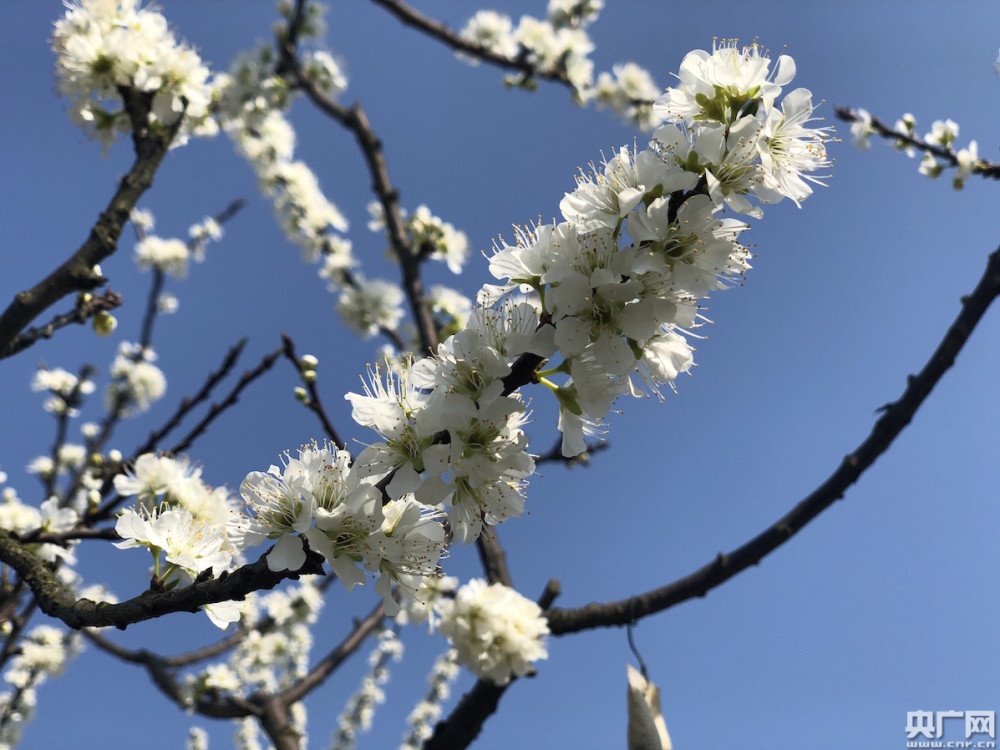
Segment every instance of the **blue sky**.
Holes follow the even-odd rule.
[[[499,528],[517,588],[534,599],[550,577],[562,582],[561,607],[620,597],[678,578],[759,532],[820,483],[869,432],[879,406],[895,398],[932,352],[1000,239],[995,185],[973,178],[962,192],[917,174],[917,162],[876,141],[868,153],[832,143],[833,179],[800,209],[786,202],[768,209],[751,233],[757,255],[744,286],[712,298],[708,339],[698,344],[697,368],[666,401],[622,401],[605,450],[588,469],[546,467],[529,487],[527,515]],[[903,748],[907,710],[1000,709],[996,662],[1000,413],[996,397],[1000,324],[993,310],[897,444],[838,503],[770,557],[708,595],[641,622],[634,635],[660,691],[675,748]],[[475,256],[458,280],[436,265],[427,278],[473,291],[488,278],[482,251],[513,224],[553,217],[576,169],[638,135],[606,112],[576,109],[565,89],[543,83],[534,94],[504,89],[494,68],[472,68],[369,3],[332,3],[328,44],[346,62],[351,84],[342,101],[361,101],[381,139],[405,208],[424,204],[468,234]],[[923,133],[946,116],[960,123],[959,146],[976,138],[982,158],[997,160],[1000,82],[994,74],[1000,6],[989,2],[663,3],[637,1],[612,4],[592,29],[598,70],[634,58],[665,86],[686,52],[732,35],[794,56],[798,70],[794,85],[809,87],[831,121],[834,104],[863,106],[890,122],[909,110]],[[162,236],[184,236],[189,225],[241,195],[251,202],[185,281],[169,283],[182,307],[159,322],[155,344],[169,381],[168,396],[145,417],[124,425],[112,442],[126,454],[193,391],[236,339],[250,336],[244,368],[278,345],[283,330],[319,358],[323,396],[341,433],[368,442],[341,398],[374,356],[374,342],[359,342],[339,323],[324,284],[283,239],[246,166],[221,136],[170,153],[142,205],[154,211]],[[47,39],[61,3],[14,0],[2,12],[11,34],[0,48],[7,113],[0,125],[0,210],[4,231],[2,299],[29,286],[78,247],[131,159],[127,144],[117,144],[107,159],[70,124],[55,91]],[[554,639],[536,677],[513,685],[476,747],[624,747],[625,631],[605,630]],[[231,745],[229,725],[186,716],[159,695],[142,672],[90,650],[40,691],[38,713],[21,747],[180,747],[192,722],[209,730],[215,748]],[[4,363],[0,466],[25,500],[42,500],[24,465],[50,448],[54,424],[28,386],[38,360],[73,370],[86,360],[107,369],[119,339],[137,337],[148,277],[135,272],[129,236],[103,269],[126,300],[112,341],[73,328]],[[249,391],[190,452],[210,484],[237,487],[243,476],[320,434],[318,423],[291,398],[295,375],[282,365]],[[350,236],[370,275],[389,274],[382,240],[365,229],[370,182],[352,138],[300,101],[291,113],[299,135],[297,152],[352,223]],[[161,4],[169,21],[217,70],[271,31],[271,2],[167,0]],[[393,747],[443,640],[417,631],[406,635],[407,655],[394,670],[386,702],[362,747]],[[203,617],[181,614],[114,634],[122,643],[176,653],[216,637]],[[360,653],[308,700],[312,747],[325,747],[336,716],[364,673]],[[81,571],[127,597],[142,589],[145,562],[137,552],[81,548]],[[333,588],[317,636],[316,655],[332,648],[375,595]],[[546,451],[555,437],[552,405],[537,395],[531,445]],[[476,6],[423,0],[419,9],[459,26]],[[446,566],[464,579],[477,573],[474,549],[455,549]],[[544,13],[544,1],[495,5],[513,16]]]

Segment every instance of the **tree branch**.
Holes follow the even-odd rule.
[[[346,450],[346,444],[333,425],[324,409],[314,380],[309,380],[304,377],[304,370],[295,349],[294,342],[288,334],[282,334],[283,353],[296,369],[305,384],[308,394],[308,400],[304,405],[317,416],[328,438],[333,441],[339,450]]]
[[[122,298],[120,294],[108,288],[103,294],[79,298],[73,310],[56,316],[48,323],[43,326],[28,329],[16,336],[0,354],[1,359],[17,354],[43,339],[50,339],[55,332],[71,324],[84,324],[95,315],[100,312],[114,310],[122,304]]]
[[[957,153],[950,147],[933,144],[911,135],[897,131],[878,118],[871,116],[869,124],[871,131],[878,136],[896,141],[924,152],[929,153],[953,166],[958,166]],[[972,173],[1000,180],[1000,163],[992,162],[977,158],[976,163],[982,166],[975,169]],[[858,122],[862,120],[855,109],[841,106],[835,106],[835,112],[838,118],[846,122]]]
[[[599,627],[622,626],[648,615],[662,611],[691,598],[703,596],[741,571],[760,562],[764,557],[787,541],[818,515],[842,497],[846,491],[887,449],[912,419],[916,412],[951,365],[994,299],[1000,295],[1000,247],[989,256],[986,269],[972,294],[962,298],[962,309],[922,370],[916,375],[908,376],[907,388],[899,399],[880,408],[882,414],[867,437],[822,484],[769,527],[749,541],[727,554],[719,554],[714,560],[688,575],[662,587],[618,601],[592,604],[572,609],[551,609],[546,613],[552,635],[561,635]]]
[[[0,317],[0,351],[8,354],[22,330],[46,309],[64,296],[73,292],[90,290],[105,282],[105,278],[93,272],[93,267],[115,252],[122,230],[138,200],[151,186],[154,174],[160,165],[183,119],[179,117],[173,125],[154,135],[149,130],[149,115],[153,94],[122,88],[120,92],[127,112],[132,122],[132,134],[136,158],[130,170],[122,179],[111,201],[92,229],[88,238],[72,256],[31,289],[18,293]]]
[[[356,623],[354,628],[348,636],[311,669],[309,673],[291,686],[277,693],[274,697],[279,699],[287,706],[304,699],[310,692],[320,686],[333,671],[361,646],[364,640],[378,627],[385,615],[381,601],[364,619]]]
[[[405,25],[415,28],[460,53],[503,69],[520,73],[524,80],[541,79],[558,83],[575,90],[564,69],[560,67],[549,71],[542,71],[523,54],[511,58],[490,49],[476,42],[465,39],[445,24],[423,15],[400,0],[372,0],[373,3],[382,7],[397,18]]]
[[[195,612],[205,605],[225,601],[242,600],[252,591],[272,588],[285,579],[307,574],[322,574],[323,557],[310,552],[304,566],[296,572],[286,571],[273,572],[268,567],[266,553],[256,561],[207,581],[198,581],[189,586],[168,591],[149,591],[119,604],[96,603],[87,599],[76,600],[71,591],[63,585],[43,561],[4,530],[0,530],[0,561],[10,566],[32,590],[42,611],[73,628],[114,626],[122,630],[129,625],[175,612]]]
[[[390,242],[402,270],[404,288],[410,303],[421,344],[431,352],[437,349],[437,330],[425,299],[419,272],[419,259],[407,239],[397,191],[390,180],[381,142],[374,132],[360,103],[347,108],[328,96],[302,67],[297,57],[295,46],[289,41],[278,40],[283,63],[296,83],[322,112],[353,133],[361,150],[373,182],[372,188],[383,209]]]

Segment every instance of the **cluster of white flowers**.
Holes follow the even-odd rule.
[[[601,424],[619,395],[658,392],[693,365],[693,351],[685,337],[702,320],[701,301],[712,291],[731,287],[749,266],[749,251],[737,240],[748,224],[717,215],[725,209],[759,218],[763,210],[749,199],[769,204],[789,196],[797,205],[811,194],[812,172],[829,166],[825,148],[830,129],[811,127],[811,94],[803,88],[789,92],[779,104],[781,89],[794,75],[794,61],[782,55],[775,69],[757,44],[744,49],[730,42],[687,54],[680,68],[680,83],[654,104],[655,115],[665,120],[646,149],[622,147],[610,160],[578,178],[578,185],[560,204],[564,222],[518,230],[515,245],[502,245],[490,260],[490,272],[504,284],[484,287],[466,327],[443,342],[434,356],[415,363],[387,363],[386,371],[370,370],[363,394],[349,393],[354,421],[374,429],[382,439],[357,456],[358,471],[387,480],[386,491],[393,499],[411,491],[419,502],[446,505],[454,537],[466,543],[479,537],[483,525],[522,514],[524,481],[535,470],[521,426],[526,418],[524,402],[502,382],[520,355],[529,354],[541,361],[559,352],[563,361],[535,373],[536,381],[552,390],[559,404],[563,455],[574,456],[586,451],[585,436],[601,433]],[[527,291],[527,300],[509,295]]]
[[[514,676],[521,676],[531,671],[534,662],[548,657],[544,638],[549,632],[548,624],[539,606],[514,590],[499,583],[487,584],[483,579],[473,579],[459,589],[453,600],[442,600],[439,606],[441,614],[440,631],[446,636],[457,653],[457,662],[467,667],[479,677],[501,685],[505,684]]]
[[[208,241],[219,241],[223,234],[221,226],[213,217],[207,217],[189,228],[189,238],[188,242],[175,238],[163,238],[149,233],[154,225],[154,217],[149,210],[134,209],[131,213],[130,218],[141,238],[135,247],[134,258],[140,269],[146,270],[155,268],[178,279],[186,277],[190,260],[203,262]]]
[[[393,628],[385,628],[378,633],[378,644],[369,656],[368,663],[371,670],[364,678],[358,691],[350,697],[338,719],[338,728],[333,734],[331,750],[349,750],[357,745],[358,734],[370,730],[376,706],[384,702],[385,696],[382,687],[389,681],[389,661],[400,661],[403,653],[403,645]]]
[[[413,709],[407,719],[409,727],[400,746],[400,750],[421,750],[424,742],[432,736],[434,727],[442,713],[442,703],[450,698],[451,684],[459,673],[458,652],[451,648],[436,660],[428,677],[429,689],[425,696]]]
[[[812,172],[829,166],[825,148],[829,129],[808,127],[812,117],[811,93],[805,89],[790,91],[778,105],[781,88],[794,76],[794,62],[782,55],[773,71],[769,57],[755,44],[742,49],[733,41],[687,54],[680,66],[679,84],[654,103],[654,113],[664,120],[646,149],[622,147],[611,159],[578,178],[577,188],[560,202],[564,222],[518,231],[516,245],[502,245],[491,259],[490,272],[505,284],[485,289],[480,298],[487,302],[520,287],[536,292],[542,320],[550,321],[563,363],[538,374],[560,401],[564,456],[585,451],[584,435],[596,433],[612,402],[622,394],[658,390],[692,367],[693,351],[683,336],[701,320],[700,300],[735,283],[748,267],[749,251],[738,240],[747,223],[717,216],[724,209],[758,218],[763,212],[749,198],[768,204],[789,196],[797,205],[811,194]],[[558,385],[551,377],[559,374],[570,376]]]
[[[51,42],[57,57],[56,75],[60,92],[70,99],[69,117],[90,136],[100,139],[105,149],[122,133],[131,131],[131,121],[123,106],[121,90],[130,89],[150,96],[150,125],[152,129],[173,125],[181,117],[185,118],[172,146],[184,143],[189,135],[214,135],[218,127],[208,112],[211,99],[210,73],[192,48],[174,38],[163,15],[152,7],[141,8],[138,0],[74,0],[56,23]]]
[[[392,475],[385,490],[392,499],[413,493],[420,503],[448,505],[448,518],[455,537],[467,544],[480,535],[483,522],[493,524],[522,514],[525,480],[534,470],[534,460],[526,453],[527,438],[521,428],[526,419],[525,406],[519,397],[502,395],[502,377],[510,372],[510,365],[521,352],[550,348],[533,334],[538,322],[533,308],[524,304],[474,312],[468,327],[441,344],[436,355],[395,369],[389,362],[384,373],[378,367],[371,369],[362,394],[350,393],[345,396],[352,404],[352,417],[358,424],[373,428],[384,441],[370,445],[357,457],[356,468],[363,475],[381,478]]]
[[[71,529],[79,521],[79,514],[75,508],[64,507],[57,497],[50,497],[37,508],[22,502],[13,487],[5,487],[0,494],[0,528],[21,535],[37,531],[57,533]],[[73,550],[76,542],[69,542],[61,545],[49,543],[32,544],[28,546],[40,559],[50,562],[60,561],[71,565],[76,562]]]
[[[351,455],[330,445],[300,447],[297,459],[285,454],[282,467],[272,465],[267,472],[250,472],[239,488],[251,514],[246,524],[246,546],[277,540],[267,557],[270,570],[298,570],[306,560],[303,537],[313,551],[322,554],[347,590],[365,582],[365,570],[380,575],[374,589],[383,597],[387,614],[395,614],[400,609],[392,594],[393,584],[413,598],[425,577],[435,575],[445,538],[441,512],[418,503],[411,495],[399,496],[383,506],[382,494],[367,475],[351,465]]]
[[[136,506],[121,510],[115,530],[124,541],[114,544],[121,549],[143,547],[148,548],[154,558],[154,574],[162,585],[188,584],[208,569],[216,576],[241,562],[243,520],[232,497],[224,487],[212,488],[202,481],[200,469],[192,468],[187,459],[143,454],[126,473],[114,477],[115,490],[124,497],[136,497]],[[207,605],[204,610],[212,622],[222,629],[239,619],[241,606],[237,601]],[[160,556],[162,552],[169,566],[161,570]]]
[[[128,416],[143,412],[149,409],[152,404],[162,398],[166,390],[166,379],[162,371],[153,363],[157,358],[153,349],[128,342],[122,342],[119,346],[119,351],[110,368],[111,381],[105,393],[105,404],[108,411]]]
[[[434,285],[428,290],[427,301],[431,311],[435,316],[439,331],[446,337],[454,334],[466,327],[473,310],[473,303],[466,295],[459,291],[443,285]]]
[[[453,274],[460,274],[469,254],[468,240],[465,233],[433,214],[426,205],[421,204],[410,214],[401,209],[407,241],[414,252],[444,262]],[[383,208],[379,202],[372,202],[367,206],[371,218],[367,227],[374,232],[387,232]]]
[[[561,0],[550,0],[546,19],[539,19],[528,15],[522,16],[516,28],[508,16],[490,10],[478,11],[461,31],[461,36],[511,60],[522,56],[540,73],[563,73],[581,99],[593,83],[593,62],[587,57],[595,48],[585,29],[595,19],[603,5],[603,0],[587,0],[580,2]],[[524,85],[529,82],[523,77],[513,76],[507,79],[513,85]],[[474,63],[475,59],[460,55],[464,59]]]
[[[342,286],[336,305],[337,311],[348,326],[364,338],[371,338],[383,330],[395,330],[405,315],[404,308],[405,296],[398,284],[380,279],[368,279],[359,273],[353,277],[353,284]],[[331,282],[331,287],[340,286]]]
[[[186,746],[186,750],[208,750],[209,746],[209,738],[207,732],[203,729],[199,727],[193,727],[189,729],[189,734]]]
[[[649,71],[633,62],[613,65],[611,72],[603,71],[599,74],[591,96],[599,108],[606,107],[618,113],[644,131],[650,130],[659,123],[659,119],[653,114],[652,104],[662,93]]]
[[[344,267],[352,265],[350,244],[338,239],[330,230],[345,232],[349,224],[340,210],[326,198],[315,175],[303,161],[294,160],[295,132],[285,113],[292,103],[293,93],[288,81],[276,72],[277,62],[272,46],[261,44],[255,50],[238,56],[227,73],[216,76],[217,115],[240,154],[246,158],[254,169],[262,191],[272,199],[275,212],[287,237],[302,248],[304,258],[312,262],[326,255],[337,255]],[[326,83],[331,96],[337,96],[346,86],[346,78],[332,56],[315,52],[304,61],[305,69],[316,77],[318,84]]]
[[[948,167],[955,163],[956,168],[952,178],[953,187],[957,190],[963,188],[968,177],[984,165],[979,159],[977,142],[973,139],[967,147],[955,151],[954,146],[959,134],[959,125],[950,119],[934,121],[929,132],[924,135],[923,141],[928,144],[945,150],[953,158],[954,162],[942,158],[929,151],[924,151],[918,169],[921,174],[935,179]],[[854,111],[855,118],[851,125],[851,132],[855,146],[862,150],[869,149],[869,139],[873,131],[871,114],[861,107]],[[917,139],[916,126],[916,118],[910,113],[905,113],[894,125],[894,132],[912,139]],[[910,157],[915,156],[917,150],[911,142],[898,139],[894,145]]]
[[[50,394],[44,403],[45,410],[56,415],[64,415],[72,417],[78,416],[78,410],[69,400],[76,401],[75,396],[92,394],[96,387],[91,379],[86,378],[81,381],[77,376],[62,368],[47,368],[41,365],[31,382],[31,389],[37,392],[46,391]]]
[[[604,6],[603,0],[550,0],[545,20],[523,15],[516,27],[510,17],[491,10],[478,11],[467,23],[461,32],[462,37],[512,61],[526,60],[538,73],[563,75],[573,88],[574,97],[581,105],[593,101],[599,108],[609,108],[637,127],[645,131],[653,128],[660,120],[652,113],[652,103],[660,96],[661,90],[649,72],[632,61],[614,65],[611,71],[601,71],[594,80],[594,66],[588,55],[595,49],[586,29]],[[534,83],[528,75],[513,75],[506,79],[509,85],[530,86]],[[474,65],[477,58],[459,53],[459,57]]]
[[[0,747],[12,747],[19,743],[25,725],[32,718],[36,701],[36,690],[47,678],[60,675],[68,661],[82,650],[81,640],[78,634],[46,625],[34,627],[20,642],[18,652],[13,658],[3,678],[13,689],[0,693]]]

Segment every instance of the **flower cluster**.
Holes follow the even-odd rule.
[[[179,279],[186,277],[190,260],[202,263],[208,242],[221,240],[223,234],[222,227],[213,217],[207,217],[189,228],[189,238],[187,242],[177,238],[165,238],[150,234],[154,224],[154,218],[149,210],[132,210],[130,218],[140,236],[140,240],[135,247],[134,257],[139,268],[145,270],[153,268]]]
[[[442,711],[442,705],[450,696],[451,684],[459,673],[458,652],[454,649],[449,649],[436,660],[428,677],[429,689],[425,696],[413,709],[407,719],[409,726],[399,750],[420,750],[424,742],[432,736],[434,726],[440,718]]]
[[[397,369],[387,361],[385,373],[378,367],[369,370],[369,380],[362,393],[347,393],[356,423],[373,428],[383,440],[366,448],[356,459],[357,471],[368,476],[389,479],[385,490],[392,499],[412,492],[421,503],[446,505],[454,537],[468,544],[480,535],[484,521],[491,524],[522,514],[525,480],[534,470],[534,462],[526,452],[527,438],[521,429],[526,419],[525,406],[518,396],[504,396],[501,378],[510,373],[513,361],[523,352],[551,353],[550,343],[536,340],[537,316],[528,304],[476,311],[470,319],[469,326],[441,344],[436,355],[415,363],[403,362]]]
[[[285,454],[282,467],[272,465],[267,472],[250,472],[239,489],[252,515],[246,523],[246,545],[251,546],[267,540],[277,540],[267,557],[270,570],[297,570],[306,562],[304,540],[312,551],[322,554],[347,590],[365,581],[365,570],[379,574],[375,589],[384,598],[387,614],[394,614],[400,609],[391,592],[393,584],[413,598],[425,577],[435,575],[445,536],[440,513],[417,502],[412,496],[401,496],[384,505],[381,491],[350,463],[350,454],[324,444],[300,447],[297,459]]]
[[[36,701],[36,689],[50,677],[59,676],[70,659],[83,649],[79,634],[64,631],[48,625],[35,626],[20,642],[18,650],[4,675],[4,680],[14,689],[0,693],[0,747],[12,747],[19,743],[25,724],[32,718]]]
[[[123,104],[123,92],[139,92],[149,99],[149,124],[153,130],[173,125],[183,116],[184,121],[172,145],[180,145],[191,135],[213,135],[218,129],[209,112],[211,93],[208,70],[192,48],[174,38],[163,15],[151,7],[139,8],[139,0],[76,0],[68,5],[65,16],[56,22],[51,42],[57,57],[56,75],[60,92],[70,99],[69,117],[90,136],[98,138],[106,149],[122,133],[132,129],[131,119]]]
[[[124,509],[119,515],[115,530],[124,541],[114,544],[121,549],[144,547],[152,554],[154,562],[153,573],[160,585],[168,588],[180,584],[189,584],[208,569],[216,576],[242,561],[243,522],[234,500],[225,487],[213,488],[200,479],[201,469],[192,468],[187,459],[143,454],[126,473],[116,476],[114,482],[115,490],[124,497],[136,497],[136,506]],[[236,601],[206,605],[205,611],[212,622],[222,629],[239,619],[241,607]],[[161,552],[169,565],[161,568]]]
[[[482,579],[473,579],[459,589],[454,599],[442,601],[440,630],[448,639],[457,653],[457,660],[478,676],[500,685],[506,684],[513,676],[521,676],[531,671],[534,662],[548,657],[544,639],[549,632],[547,621],[543,618],[539,606],[510,588],[498,583],[488,584]]]
[[[311,261],[333,254],[344,267],[351,266],[350,245],[329,231],[345,232],[349,224],[340,210],[326,198],[315,175],[304,162],[294,159],[295,130],[285,115],[293,100],[293,90],[288,79],[277,72],[278,63],[272,46],[262,44],[253,50],[237,57],[227,73],[216,77],[217,114],[225,131],[233,141],[239,153],[247,159],[255,171],[262,191],[272,199],[274,210],[288,239],[302,248],[304,258]],[[328,54],[314,53],[304,64],[307,71],[312,71],[318,82],[327,81],[331,97],[346,89],[346,78],[334,59]]]
[[[58,416],[63,415],[74,417],[78,415],[77,407],[80,396],[92,393],[95,389],[94,382],[87,377],[81,378],[62,368],[48,368],[41,366],[32,380],[31,389],[36,392],[47,391],[49,395],[44,404],[44,409]]]
[[[611,71],[601,71],[594,80],[594,64],[588,57],[595,47],[586,29],[597,17],[604,4],[602,0],[550,0],[546,20],[524,15],[515,27],[510,17],[491,10],[478,11],[467,23],[461,32],[463,38],[511,61],[527,61],[538,74],[563,78],[573,89],[574,97],[579,104],[595,102],[598,107],[610,109],[623,116],[625,120],[647,132],[660,122],[652,112],[652,103],[662,93],[649,72],[634,62],[615,64]],[[507,77],[507,85],[531,87],[535,84],[533,78],[526,73]],[[473,65],[477,62],[475,57],[458,54]]]
[[[126,415],[131,415],[148,410],[153,403],[164,396],[166,389],[166,379],[162,371],[153,363],[157,357],[152,348],[126,342],[122,342],[119,347],[119,351],[110,368],[112,379],[107,388],[105,395],[105,403],[109,412]]]
[[[545,20],[523,15],[516,28],[508,16],[486,10],[477,12],[468,22],[461,33],[463,37],[509,59],[515,59],[522,56],[541,74],[563,74],[580,95],[593,84],[593,62],[587,57],[595,48],[585,29],[597,16],[603,5],[603,0],[588,0],[584,2],[569,0],[550,0],[547,16]],[[531,85],[528,78],[523,76],[507,79],[511,85]]]
[[[825,149],[829,129],[808,127],[812,117],[811,93],[802,88],[790,92],[778,103],[781,88],[794,76],[794,61],[783,55],[772,71],[770,59],[756,44],[744,49],[731,42],[687,54],[680,67],[679,84],[658,100],[652,110],[667,123],[658,128],[646,149],[622,147],[611,159],[579,176],[577,188],[559,203],[565,221],[518,231],[515,245],[503,244],[491,259],[490,271],[504,285],[484,289],[483,299],[488,301],[523,286],[537,294],[541,320],[551,321],[562,362],[538,374],[559,399],[564,456],[585,451],[584,435],[596,433],[617,396],[658,390],[692,367],[693,355],[684,335],[700,323],[702,301],[711,292],[732,286],[749,266],[749,251],[738,240],[748,225],[738,219],[718,217],[723,209],[759,218],[763,211],[751,201],[774,203],[787,196],[798,205],[811,194],[812,173],[830,165]]]
[[[451,224],[434,215],[426,205],[420,205],[410,214],[401,209],[407,241],[409,245],[418,255],[445,262],[451,272],[459,275],[468,258],[469,249],[466,235]],[[383,208],[379,202],[370,202],[367,208],[371,217],[367,227],[374,232],[387,232]]]

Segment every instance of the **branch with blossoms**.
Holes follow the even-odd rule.
[[[279,40],[282,58],[298,84],[320,110],[354,134],[373,181],[372,187],[380,202],[392,247],[402,271],[404,287],[422,345],[432,350],[437,346],[437,330],[425,300],[422,282],[420,278],[418,254],[409,245],[398,200],[398,193],[391,181],[380,141],[373,130],[360,103],[348,108],[341,105],[325,93],[299,61],[293,39]]]
[[[124,124],[129,90],[148,98],[150,133],[177,126],[177,142],[217,121],[252,165],[285,230],[339,295],[338,312],[363,335],[386,334],[398,351],[370,369],[361,392],[347,394],[353,420],[378,436],[357,455],[350,455],[319,400],[316,358],[298,355],[288,337],[174,446],[183,451],[282,354],[295,364],[307,400],[333,444],[307,443],[261,471],[248,471],[236,494],[204,482],[201,468],[183,456],[152,453],[195,404],[187,402],[128,461],[102,452],[112,424],[164,394],[149,344],[164,275],[185,267],[192,250],[178,241],[141,241],[137,257],[154,271],[140,342],[119,352],[107,421],[79,452],[58,450],[84,379],[48,376],[46,389],[64,408],[46,486],[73,460],[86,493],[66,492],[0,536],[0,558],[30,587],[40,608],[74,627],[127,624],[178,611],[204,610],[219,628],[239,622],[241,631],[200,653],[229,659],[180,677],[175,670],[191,665],[148,654],[137,657],[166,696],[207,716],[249,719],[240,732],[263,732],[281,750],[301,747],[305,721],[302,703],[389,616],[395,625],[426,621],[448,638],[449,648],[412,734],[434,746],[460,747],[472,740],[511,682],[534,672],[550,636],[633,621],[713,588],[779,546],[840,496],[908,423],[997,292],[996,253],[984,278],[930,363],[880,418],[871,435],[815,493],[755,539],[677,583],[621,601],[564,610],[529,601],[513,589],[496,526],[525,512],[528,479],[542,460],[578,460],[608,433],[607,417],[623,397],[662,396],[694,365],[694,347],[710,295],[740,284],[752,257],[743,235],[766,205],[788,198],[799,206],[826,177],[831,129],[815,126],[810,91],[784,89],[794,79],[794,61],[729,41],[685,56],[674,89],[646,96],[642,85],[594,84],[585,29],[603,4],[598,0],[552,0],[547,21],[530,18],[504,31],[503,17],[480,13],[457,37],[396,0],[374,1],[447,44],[454,37],[492,62],[513,66],[521,86],[547,74],[590,100],[621,98],[634,119],[655,129],[647,145],[626,145],[579,177],[559,204],[561,220],[517,228],[511,241],[499,241],[489,262],[495,284],[483,285],[474,308],[423,288],[422,262],[437,258],[460,270],[465,240],[423,205],[406,214],[387,168],[386,151],[359,103],[349,107],[336,101],[347,82],[329,54],[299,44],[318,33],[318,12],[305,0],[284,3],[277,49],[261,46],[208,86],[193,51],[173,43],[163,18],[129,4],[83,2],[69,9],[56,40],[95,7],[123,56],[80,61],[78,44],[59,44],[61,83],[79,119],[105,142]],[[321,192],[316,176],[293,156],[294,132],[284,115],[293,96],[302,94],[355,137],[379,200],[371,222],[385,233],[402,272],[402,286],[364,279],[346,238],[347,220]],[[119,604],[72,591],[57,574],[69,572],[73,540],[110,537],[92,524],[110,518],[126,499],[132,504],[117,513],[117,547],[152,555],[151,591]],[[304,577],[326,571],[349,591],[372,580],[380,602],[343,642],[309,667],[310,633],[322,600],[320,585]],[[559,449],[536,457],[528,449],[528,404],[551,395],[558,412]],[[373,677],[343,713],[345,745],[373,708],[393,647],[388,637],[376,648]],[[461,585],[441,574],[450,549],[476,543],[485,575]],[[448,675],[462,664],[479,680],[435,732],[426,717],[439,715]],[[409,347],[398,327],[407,300],[418,333]],[[173,49],[165,67],[143,56],[142,47]],[[296,596],[264,591],[289,578],[300,580]],[[219,378],[212,374],[193,402],[206,400]],[[270,546],[253,564],[243,564],[249,549]],[[81,468],[88,452],[109,469]],[[219,372],[234,367],[236,349]]]
[[[933,122],[931,131],[921,138],[916,133],[916,120],[912,114],[906,113],[891,128],[883,121],[861,108],[835,107],[836,117],[851,124],[851,135],[856,146],[862,150],[867,150],[869,136],[874,135],[890,140],[896,148],[913,157],[917,151],[924,153],[918,170],[923,174],[933,178],[939,176],[946,166],[956,168],[952,185],[959,190],[970,175],[975,174],[994,179],[1000,179],[1000,164],[979,158],[977,142],[972,140],[967,148],[955,150],[953,145],[958,136],[958,125],[950,120]]]
[[[587,27],[596,20],[604,0],[550,0],[547,17],[541,20],[525,14],[515,29],[510,17],[492,10],[478,11],[458,33],[443,23],[423,14],[401,0],[371,0],[408,26],[414,28],[453,49],[458,57],[472,64],[484,62],[513,72],[505,80],[505,85],[533,90],[537,80],[546,80],[569,88],[578,104],[596,103],[598,107],[611,109],[642,130],[650,130],[659,122],[652,112],[653,105],[663,92],[649,72],[633,62],[614,65],[611,72],[603,71],[593,80],[593,63],[588,56],[594,46],[587,33]]]
[[[122,630],[129,625],[176,612],[195,612],[206,605],[243,600],[250,592],[272,588],[285,579],[322,572],[322,561],[315,555],[309,557],[294,571],[285,570],[276,572],[269,569],[266,554],[256,561],[213,579],[204,576],[189,586],[161,591],[152,591],[118,604],[76,598],[50,570],[45,563],[6,531],[0,530],[0,561],[14,569],[31,589],[42,611],[73,628],[114,626]]]

